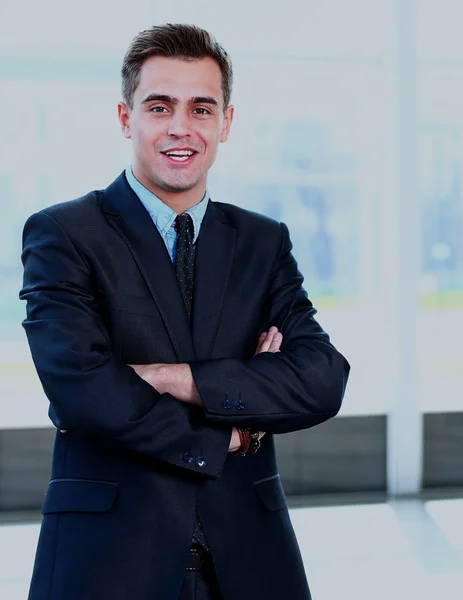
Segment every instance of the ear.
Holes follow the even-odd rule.
[[[231,125],[233,120],[234,112],[234,107],[231,105],[227,107],[225,112],[224,117],[220,139],[220,142],[227,142],[229,134]]]
[[[130,110],[126,104],[122,101],[118,103],[118,116],[120,123],[122,132],[125,138],[129,139],[131,138],[130,127]]]

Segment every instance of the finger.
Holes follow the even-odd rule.
[[[267,335],[267,332],[264,331],[260,336],[258,341],[256,350],[254,356],[255,356],[261,352],[262,345]]]
[[[268,333],[266,337],[261,346],[260,352],[266,352],[269,350],[271,343],[273,339],[273,334],[269,333]]]
[[[278,331],[276,327],[271,327],[268,334],[262,345],[262,347],[261,351],[264,352],[270,351],[269,350],[274,338]]]
[[[69,431],[67,430],[60,430],[61,433],[66,433]]]
[[[271,352],[275,352],[279,351],[282,341],[283,337],[281,333],[276,333],[273,337],[273,339],[270,345],[269,350]]]

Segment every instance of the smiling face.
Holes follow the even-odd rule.
[[[141,67],[139,83],[134,93],[132,110],[123,101],[117,106],[123,134],[133,142],[133,171],[139,181],[168,204],[192,205],[200,201],[205,192],[208,172],[216,157],[219,143],[227,141],[233,116],[233,107],[229,106],[224,112],[221,69],[213,58],[190,61],[155,56],[148,59]]]

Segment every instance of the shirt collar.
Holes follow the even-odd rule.
[[[163,202],[160,199],[137,180],[133,173],[132,166],[128,166],[125,171],[127,181],[134,192],[147,210],[156,226],[164,238],[170,227],[174,225],[177,213]],[[189,208],[186,212],[191,216],[194,227],[194,242],[196,242],[200,230],[201,224],[207,209],[208,204],[210,197],[207,189],[205,195],[199,203]]]

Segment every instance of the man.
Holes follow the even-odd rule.
[[[25,327],[36,368],[50,403],[49,416],[57,428],[51,479],[42,509],[43,517],[29,600],[181,600],[194,599],[256,600],[309,599],[310,595],[275,460],[273,435],[309,428],[334,417],[339,411],[350,367],[314,319],[315,311],[304,290],[286,225],[238,207],[210,200],[206,185],[219,143],[227,140],[234,113],[230,101],[233,68],[225,51],[208,33],[190,25],[165,25],[151,28],[135,37],[124,59],[119,117],[124,136],[133,140],[133,164],[104,190],[46,209],[30,217],[25,226],[23,244],[24,284],[20,297],[27,300]]]

